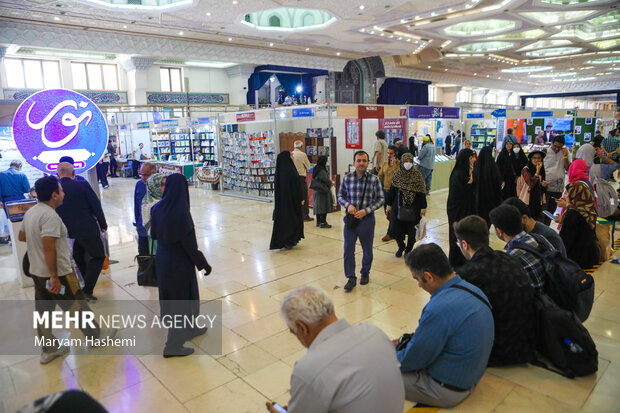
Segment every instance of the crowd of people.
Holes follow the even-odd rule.
[[[434,163],[435,147],[430,136],[423,137],[421,148],[385,144],[385,134],[378,132],[373,157],[360,149],[353,157],[355,171],[344,176],[334,200],[326,156],[319,157],[312,172],[313,208],[318,228],[331,228],[326,219],[336,201],[344,210],[344,291],[351,292],[357,285],[355,249],[358,238],[362,247],[361,286],[370,283],[376,211],[383,209],[389,224],[383,241],[396,240],[396,257],[403,257],[418,287],[431,294],[414,333],[390,340],[379,328],[363,323],[353,325],[337,318],[333,302],[325,292],[312,286],[293,290],[283,300],[280,313],[289,329],[309,351],[296,363],[291,379],[291,397],[287,411],[401,411],[405,399],[427,406],[452,407],[466,399],[476,387],[488,366],[505,366],[535,361],[535,298],[545,292],[549,277],[543,257],[530,251],[556,252],[586,269],[599,262],[601,247],[595,234],[599,209],[597,185],[613,176],[620,148],[617,131],[582,147],[573,160],[562,135],[551,136],[548,147],[525,153],[510,130],[496,159],[489,145],[477,152],[466,144],[457,151],[455,165],[450,177],[446,209],[449,229],[448,254],[432,242],[414,248],[417,226],[425,216],[433,166],[426,158],[428,152]],[[35,190],[39,203],[25,214],[18,239],[27,243],[31,274],[35,283],[36,311],[51,312],[57,303],[66,312],[90,311],[89,303],[98,300],[94,292],[105,258],[103,242],[107,224],[100,201],[89,183],[77,177],[70,158],[58,164],[57,176],[47,176],[36,181]],[[143,163],[134,189],[134,216],[140,256],[154,256],[161,314],[197,315],[200,302],[196,270],[211,273],[211,267],[197,244],[187,181],[182,174],[157,174],[153,164]],[[300,142],[294,142],[294,150],[280,152],[276,162],[273,228],[269,249],[291,249],[304,238],[304,221],[310,221],[307,175],[311,166]],[[195,351],[184,343],[206,333],[206,329],[170,328],[163,350],[163,357],[188,356]],[[22,194],[30,190],[19,175],[20,163],[14,162],[8,172],[0,173],[0,184]],[[43,347],[42,365],[68,353],[67,347]],[[611,175],[601,175],[590,181],[596,160],[613,166]],[[114,337],[116,330],[97,327],[83,330],[84,335]],[[488,243],[491,224],[497,237],[505,243],[504,251],[493,250]],[[38,336],[53,337],[52,332],[38,325]],[[456,150],[458,139],[449,141],[445,149]],[[3,202],[18,195],[5,190]],[[548,224],[553,220],[558,222],[558,232]],[[268,410],[278,412],[276,406],[267,403]],[[66,239],[73,240],[72,254]]]

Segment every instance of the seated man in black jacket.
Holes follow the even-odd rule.
[[[459,275],[465,280],[481,289],[489,299],[494,319],[495,338],[488,366],[501,366],[528,362],[532,357],[533,353],[535,317],[534,308],[534,299],[535,291],[526,272],[515,258],[501,251],[493,251],[489,245],[489,231],[484,219],[475,215],[470,215],[453,224],[459,247],[468,262],[459,269]]]

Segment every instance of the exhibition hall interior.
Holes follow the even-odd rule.
[[[620,410],[620,206],[620,3],[613,0],[322,0],[0,0],[0,413],[118,412],[296,413],[573,412],[612,413]]]

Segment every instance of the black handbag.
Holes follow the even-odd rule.
[[[398,351],[405,349],[407,345],[413,336],[413,334],[405,333],[399,339],[395,347],[395,350]]]
[[[157,287],[158,285],[156,272],[155,257],[152,250],[152,241],[150,244],[149,251],[150,255],[146,256],[142,256],[138,255],[134,258],[138,263],[137,280],[138,285],[143,286],[153,286]]]
[[[314,191],[322,193],[326,193],[330,192],[330,188],[327,187],[327,185],[317,179],[313,178],[310,183],[309,188],[313,190]]]
[[[345,217],[345,225],[350,228],[348,229],[353,229],[357,227],[357,226],[361,221],[362,220],[356,218],[353,214],[349,214],[348,211]],[[361,198],[359,206],[356,207],[358,211],[360,210],[363,204],[366,190],[368,181],[368,177],[366,174],[365,179],[365,181]]]
[[[397,201],[398,211],[397,218],[399,221],[410,222],[416,222],[418,218],[415,208],[411,207],[408,207],[401,205],[401,189],[398,190]]]

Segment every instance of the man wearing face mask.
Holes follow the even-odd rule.
[[[290,413],[301,412],[371,412],[402,413],[405,398],[404,387],[393,345],[383,331],[375,326],[365,323],[351,325],[345,320],[336,318],[333,302],[324,291],[315,287],[304,287],[292,291],[284,298],[280,312],[290,331],[309,350],[294,366],[290,383],[290,400],[285,410]],[[273,413],[279,413],[271,403],[266,403],[268,410]]]

